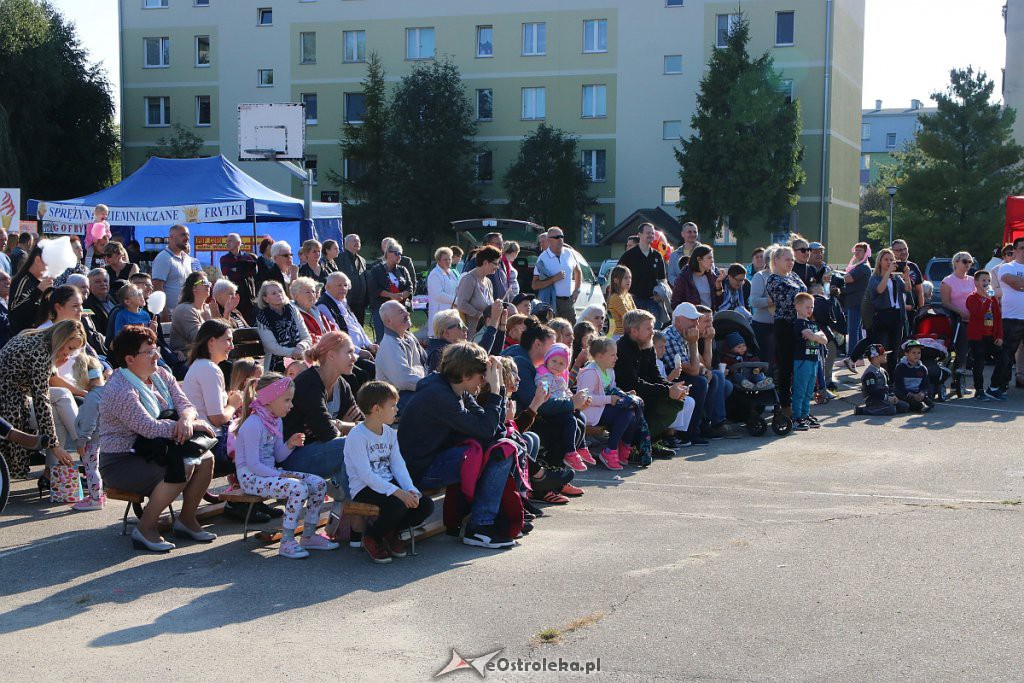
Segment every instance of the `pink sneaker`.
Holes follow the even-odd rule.
[[[332,541],[322,534],[318,533],[310,537],[302,537],[300,543],[301,547],[310,550],[335,550],[341,546],[337,543]]]
[[[587,467],[583,462],[578,452],[572,452],[565,455],[564,462],[567,466],[575,471],[580,472],[586,471]]]
[[[596,465],[597,463],[593,456],[587,447],[583,447],[576,451],[579,456],[584,463],[588,465]]]
[[[624,467],[628,464],[630,456],[632,451],[632,447],[625,443],[620,443],[618,450],[618,458],[619,464]]]
[[[99,499],[95,499],[90,496],[85,497],[71,506],[73,510],[80,511],[85,511],[102,510],[106,501],[106,496],[104,495]]]
[[[280,556],[290,559],[300,559],[309,557],[309,552],[300,545],[299,542],[294,539],[289,539],[291,540],[284,541],[280,544],[279,553]]]
[[[622,470],[623,468],[618,459],[618,452],[606,448],[601,451],[598,457],[602,463],[610,470]]]

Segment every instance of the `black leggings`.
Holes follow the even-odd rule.
[[[433,500],[427,496],[421,497],[417,508],[407,508],[403,502],[394,496],[386,496],[375,491],[369,487],[365,487],[353,498],[355,502],[377,505],[380,509],[380,513],[376,520],[367,529],[367,533],[376,538],[383,538],[393,531],[417,526],[427,519],[432,513],[434,509]]]
[[[795,342],[793,321],[781,319],[775,319],[774,324],[775,351],[778,362],[777,369],[777,387],[781,406],[789,408],[792,404],[792,392],[794,360],[794,350]]]
[[[887,371],[892,378],[897,364],[902,355],[901,346],[903,342],[904,330],[901,312],[897,309],[876,309],[869,335],[873,343],[881,344],[890,353],[887,360]]]

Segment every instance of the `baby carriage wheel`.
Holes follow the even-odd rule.
[[[774,433],[779,436],[786,436],[793,430],[793,419],[783,414],[779,413],[773,416],[771,427]]]
[[[747,429],[749,434],[755,437],[759,437],[765,434],[768,426],[766,420],[762,417],[758,416],[750,419],[747,423]]]

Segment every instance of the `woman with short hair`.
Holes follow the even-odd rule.
[[[501,252],[493,246],[485,246],[476,252],[475,267],[463,275],[458,284],[456,293],[455,306],[462,314],[471,335],[476,333],[494,301],[493,285],[489,277],[498,270]]]
[[[429,336],[434,337],[433,321],[436,314],[440,311],[451,309],[455,301],[459,277],[451,268],[453,255],[451,249],[447,247],[440,247],[434,253],[435,266],[428,276],[427,280],[428,314],[426,326]]]
[[[244,316],[236,309],[241,301],[237,285],[227,278],[220,278],[213,284],[212,296],[220,312],[219,318],[225,321],[233,329],[240,329],[250,327]]]
[[[110,295],[116,299],[117,293],[121,287],[129,282],[131,276],[139,271],[138,266],[130,262],[127,251],[121,243],[114,241],[109,241],[104,249],[103,254],[106,261],[105,269],[109,276],[111,284]]]
[[[293,281],[289,289],[293,301],[299,310],[303,321],[310,335],[310,343],[314,347],[321,337],[328,332],[338,329],[336,323],[323,313],[317,305],[319,293],[319,283],[311,278],[303,276]]]
[[[306,351],[312,347],[311,337],[302,319],[299,309],[289,299],[280,283],[269,279],[261,285],[256,302],[258,308],[256,318],[258,333],[265,350],[264,371],[285,372],[283,358],[303,359]]]

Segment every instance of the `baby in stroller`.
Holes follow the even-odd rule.
[[[747,390],[761,389],[770,389],[774,387],[773,380],[765,375],[764,371],[759,367],[744,367],[734,371],[733,366],[739,363],[761,363],[760,359],[749,351],[743,336],[738,332],[734,331],[727,334],[722,342],[720,357],[726,367],[725,374],[732,382]]]

